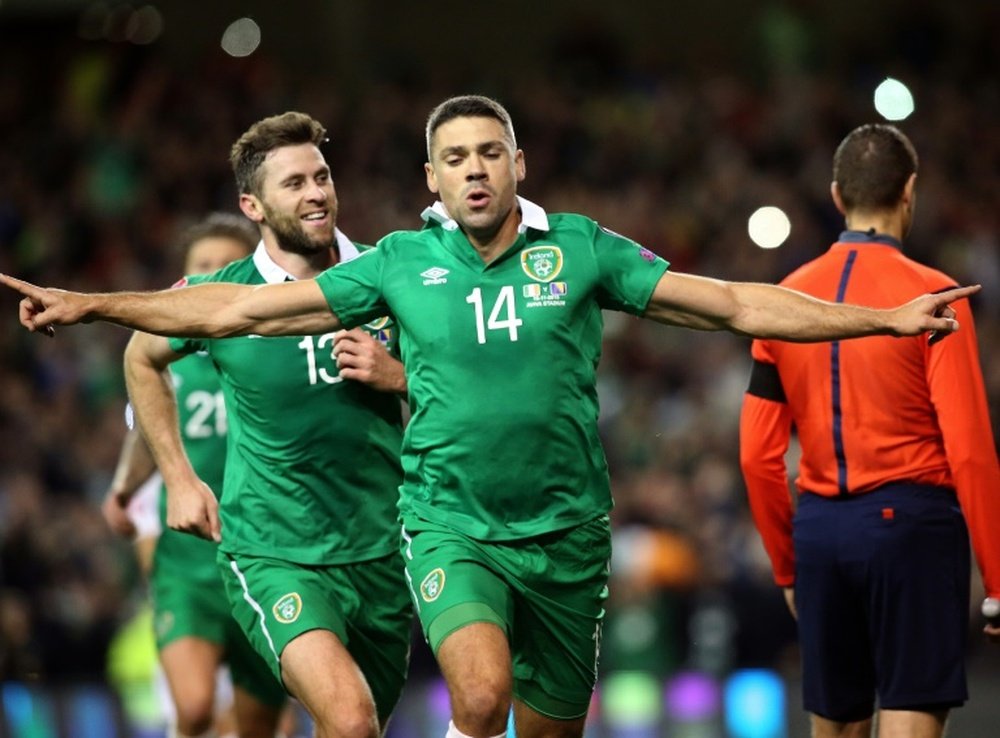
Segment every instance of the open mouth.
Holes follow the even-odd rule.
[[[480,208],[486,206],[491,199],[491,193],[485,190],[480,189],[469,192],[466,196],[466,201],[472,208]]]
[[[311,224],[322,224],[326,222],[329,216],[329,212],[325,210],[311,213],[301,216],[301,220]]]

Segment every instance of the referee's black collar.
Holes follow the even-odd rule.
[[[848,230],[843,231],[838,238],[838,242],[843,243],[877,243],[891,246],[899,250],[903,250],[903,245],[900,240],[890,235],[878,233],[872,228],[866,231]]]

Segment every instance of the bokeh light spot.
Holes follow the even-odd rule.
[[[258,24],[248,16],[237,20],[230,24],[223,34],[221,42],[222,49],[228,54],[235,57],[246,57],[253,53],[258,47],[261,41],[261,30]]]
[[[126,25],[126,36],[129,41],[138,45],[145,45],[153,43],[161,34],[163,30],[163,17],[159,10],[151,5],[146,5],[133,12]]]
[[[748,223],[748,233],[753,242],[761,248],[768,249],[778,248],[790,235],[791,226],[789,218],[780,208],[773,206],[764,206],[755,211],[750,217]]]
[[[905,119],[914,112],[915,107],[913,95],[904,83],[892,78],[886,78],[876,89],[874,95],[874,105],[877,112],[884,118],[891,121],[897,121]]]

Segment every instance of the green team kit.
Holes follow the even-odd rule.
[[[233,617],[216,561],[216,543],[169,529],[166,524],[166,493],[161,489],[159,508],[162,529],[155,548],[151,581],[156,641],[161,650],[181,637],[192,636],[223,646],[234,682],[267,704],[280,705],[285,701],[284,691],[263,660],[253,649]],[[181,436],[186,451],[198,475],[218,497],[223,485],[227,428],[225,408],[218,378],[208,357],[200,354],[182,358],[170,367],[177,400]]]
[[[439,203],[426,211],[424,230],[389,234],[373,251],[324,272],[316,279],[333,312],[348,326],[391,313],[398,322],[412,415],[403,444],[404,479],[399,503],[408,581],[425,633],[435,651],[447,633],[470,622],[491,621],[505,628],[512,643],[516,695],[539,712],[563,719],[585,714],[595,681],[610,547],[607,519],[611,498],[607,466],[597,431],[596,369],[600,355],[604,308],[641,314],[668,262],[579,214],[547,214],[538,206],[518,197],[522,218],[519,238],[505,253],[487,265]],[[552,657],[553,650],[567,655],[562,663]]]
[[[332,354],[333,333],[311,336],[279,337],[249,336],[219,340],[169,339],[172,349],[181,353],[207,351],[221,379],[229,426],[225,480],[220,503],[222,534],[218,560],[234,615],[256,648],[280,679],[280,654],[290,640],[309,630],[325,627],[338,635],[367,676],[381,716],[388,716],[401,690],[406,668],[412,610],[399,561],[395,504],[401,475],[399,459],[402,431],[400,398],[341,378]],[[189,278],[188,283],[225,282],[254,285],[280,282],[291,278],[269,257],[262,243],[254,254],[207,276]],[[366,329],[392,348],[397,328],[383,316],[372,316]],[[357,247],[337,232],[342,262],[357,256]],[[363,607],[362,602],[378,601],[379,607]]]

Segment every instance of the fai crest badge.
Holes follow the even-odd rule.
[[[383,317],[378,319],[371,322],[365,324],[365,327],[372,331],[379,331],[385,328],[390,323],[390,319],[387,317]]]
[[[429,603],[435,601],[442,592],[445,585],[445,574],[442,568],[434,568],[423,580],[420,585],[420,593],[425,602]]]
[[[298,593],[293,592],[281,597],[273,606],[272,611],[275,617],[279,622],[287,624],[296,621],[302,610],[302,603],[301,598]]]
[[[378,340],[385,345],[389,344],[393,338],[392,322],[390,318],[386,316],[365,324],[365,329]]]
[[[563,266],[563,256],[560,248],[556,246],[536,246],[521,251],[521,266],[526,275],[532,279],[542,282],[550,282],[560,273]]]
[[[167,637],[173,629],[175,624],[175,618],[172,611],[163,611],[158,614],[155,621],[155,631],[158,638],[163,639]]]

